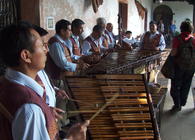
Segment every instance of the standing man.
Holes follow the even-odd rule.
[[[42,70],[41,70],[36,74],[38,75],[40,79],[35,79],[38,80],[39,84],[44,85],[44,86],[46,93],[46,103],[51,107],[54,112],[55,115],[57,119],[62,118],[60,114],[64,113],[64,111],[60,109],[54,107],[56,107],[56,96],[59,96],[64,99],[67,98],[68,98],[68,96],[64,90],[61,90],[52,84],[51,79],[50,80],[44,69]],[[45,45],[46,48],[48,48],[48,35],[49,35],[47,31],[39,26],[35,25],[33,25],[33,27],[39,34],[40,35],[44,45]],[[40,81],[41,79],[41,83]]]
[[[103,47],[106,51],[109,47],[108,44],[108,39],[105,33],[106,25],[106,19],[102,17],[98,17],[100,18],[97,18],[96,23],[97,21],[97,25],[101,26],[103,28],[103,32],[100,38],[100,45],[102,49]]]
[[[171,24],[169,28],[169,33],[171,37],[171,41],[172,39],[175,35],[176,29],[175,20],[173,20],[172,19]]]
[[[174,77],[175,78],[171,79],[171,91],[170,91],[174,104],[173,108],[172,106],[172,111],[180,111],[182,106],[185,106],[189,92],[189,91],[191,84],[192,79],[194,74],[195,68],[195,38],[192,36],[193,26],[190,22],[186,21],[183,21],[180,26],[181,34],[179,35],[173,39],[172,47],[171,56],[173,56],[174,61],[173,65],[175,70]]]
[[[100,39],[104,31],[104,27],[103,29],[102,26],[98,25],[95,25],[93,28],[93,30],[90,36],[89,36],[84,40],[83,45],[82,54],[86,56],[94,54],[101,54],[101,48],[103,48],[100,44]]]
[[[158,27],[158,31],[163,34],[164,34],[165,30],[164,24],[162,18],[159,22]]]
[[[150,24],[150,31],[146,32],[143,36],[140,42],[141,42],[140,44],[141,49],[152,50],[156,50],[160,51],[164,50],[166,46],[165,42],[164,37],[162,34],[157,31],[157,25],[155,21],[151,21]]]
[[[114,48],[114,47],[116,43],[116,39],[117,41],[118,36],[115,36],[113,33],[113,27],[112,23],[107,23],[105,33],[106,37],[107,35],[108,41],[108,47],[110,48]]]
[[[104,54],[104,49],[106,49],[99,44],[101,43],[100,39],[104,31],[104,28],[103,27],[99,25],[95,25],[93,28],[93,30],[90,36],[89,36],[85,39],[83,43],[82,54],[88,57],[84,57],[84,61],[89,63],[90,64],[96,63],[100,60],[102,55]]]
[[[56,31],[56,35],[52,37],[49,41],[49,51],[47,67],[46,69],[48,73],[52,79],[60,79],[67,75],[73,75],[73,72],[76,72],[82,69],[84,69],[89,68],[87,67],[89,66],[84,63],[78,63],[80,64],[73,63],[73,59],[71,57],[71,51],[67,44],[68,43],[64,41],[67,40],[69,40],[71,33],[71,24],[69,21],[65,20],[62,19],[56,23],[56,28],[55,26]],[[71,43],[70,41],[69,43]]]
[[[58,131],[55,118],[53,113],[48,106],[45,101],[45,94],[44,88],[35,81],[38,76],[37,75],[38,71],[44,69],[46,60],[46,55],[48,51],[41,39],[39,35],[32,27],[24,25],[19,23],[18,25],[10,25],[2,30],[0,34],[0,44],[1,42],[0,50],[1,48],[0,56],[2,60],[6,65],[8,67],[4,76],[0,83],[1,88],[0,89],[0,135],[1,139],[6,140],[25,140],[29,139],[34,140],[53,140],[57,139],[57,133]],[[88,123],[82,125],[78,123],[75,128],[70,129],[70,133],[68,134],[67,139],[73,139],[85,135],[86,127]],[[82,130],[82,127],[85,128],[85,130]],[[82,140],[85,140],[84,136]],[[76,131],[71,130],[73,129]]]
[[[83,27],[85,23],[80,19],[74,19],[72,22],[71,26],[72,34],[70,38],[70,39],[72,43],[73,48],[72,49],[74,55],[81,56],[81,52],[82,52],[81,48],[82,48],[80,43],[80,39],[79,37],[83,32],[84,31],[83,28],[85,27]]]

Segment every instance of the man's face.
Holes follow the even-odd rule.
[[[125,35],[127,36],[126,37],[129,39],[130,39],[132,35],[133,34],[129,33]]]
[[[107,24],[106,29],[110,32],[114,31],[113,30],[113,25],[111,24]]]
[[[71,31],[71,27],[72,26],[68,25],[67,29],[63,29],[61,30],[61,34],[63,39],[67,39],[70,38],[72,32]]]
[[[106,24],[102,23],[100,24],[99,24],[105,31],[106,28]]]
[[[96,32],[95,33],[95,37],[94,37],[96,40],[100,38],[102,36],[103,32],[104,31],[98,31]]]
[[[31,52],[30,57],[31,62],[29,66],[32,68],[30,69],[33,69],[37,71],[42,70],[40,69],[44,69],[46,61],[47,55],[46,57],[48,50],[46,45],[44,45],[43,41],[39,35],[36,31],[32,29],[30,32],[32,33],[30,34],[34,34],[33,35],[35,39],[34,38],[33,48],[33,52]]]
[[[76,35],[78,35],[78,36],[82,34],[84,30],[84,24],[80,25],[79,27],[75,28]]]
[[[155,24],[150,24],[150,32],[155,33],[157,30],[157,25]]]

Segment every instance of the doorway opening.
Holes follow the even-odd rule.
[[[165,33],[168,33],[169,27],[171,23],[171,22],[173,19],[173,13],[170,7],[169,7],[165,5],[161,5],[157,7],[156,7],[153,13],[154,20],[158,23],[160,20],[163,20],[164,26],[165,24]]]

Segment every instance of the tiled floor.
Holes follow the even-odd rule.
[[[170,94],[169,90],[166,96],[164,108],[161,123],[161,128],[160,133],[161,131],[161,136],[162,140],[195,140],[195,113],[193,99],[191,89],[190,91],[187,103],[185,107],[183,107],[181,111],[176,113],[172,113],[169,111],[171,108],[173,104]],[[192,87],[195,87],[195,78],[194,78],[192,83]],[[169,80],[168,85],[169,88],[170,89],[170,82]]]

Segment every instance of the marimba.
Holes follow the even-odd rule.
[[[149,72],[160,64],[161,54],[163,52],[157,51],[141,50],[137,51],[137,50],[132,51],[124,50],[118,50],[109,54],[104,58],[97,64],[92,67],[92,68],[88,70],[87,74],[134,74],[138,73],[139,69],[145,69],[146,72]]]
[[[100,114],[92,121],[88,129],[90,136],[92,140],[160,140],[160,137],[151,98],[147,91],[146,83],[143,75],[97,75],[89,77],[90,76],[78,77],[67,77],[66,81],[75,100],[79,100],[78,105],[78,112],[81,113],[84,120],[88,119],[103,105],[112,97],[117,93],[119,93],[118,98],[113,102]],[[122,92],[119,91],[122,90]]]

